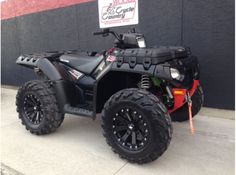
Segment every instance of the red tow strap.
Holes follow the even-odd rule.
[[[190,92],[187,92],[186,97],[186,98],[188,105],[189,120],[191,134],[194,135],[195,134],[195,130],[193,125],[192,112],[192,102],[191,97],[189,93]]]

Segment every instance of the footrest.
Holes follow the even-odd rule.
[[[93,118],[93,111],[88,110],[83,108],[74,107],[68,104],[67,103],[64,107],[64,112],[66,113],[78,115],[85,117],[89,117]]]

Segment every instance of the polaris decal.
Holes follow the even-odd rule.
[[[112,55],[109,55],[106,60],[106,61],[111,62],[112,62],[116,61],[116,57]]]
[[[69,72],[74,78],[79,79],[83,74],[73,69],[72,69],[70,70],[69,71]]]
[[[138,0],[109,0],[103,1],[105,0],[99,0],[99,16],[100,28],[104,28],[111,27],[129,25],[138,24]]]

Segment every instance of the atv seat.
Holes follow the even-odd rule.
[[[103,59],[103,55],[99,56],[93,56],[74,54],[65,54],[60,57],[60,61],[77,70],[85,74],[91,74],[96,68]]]

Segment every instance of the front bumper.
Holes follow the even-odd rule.
[[[190,90],[178,88],[174,88],[172,89],[172,93],[174,97],[174,107],[167,112],[172,113],[173,112],[184,105],[186,102],[186,95],[188,91],[190,95],[192,98],[192,96],[195,92],[199,84],[199,80],[194,80],[192,87]]]

